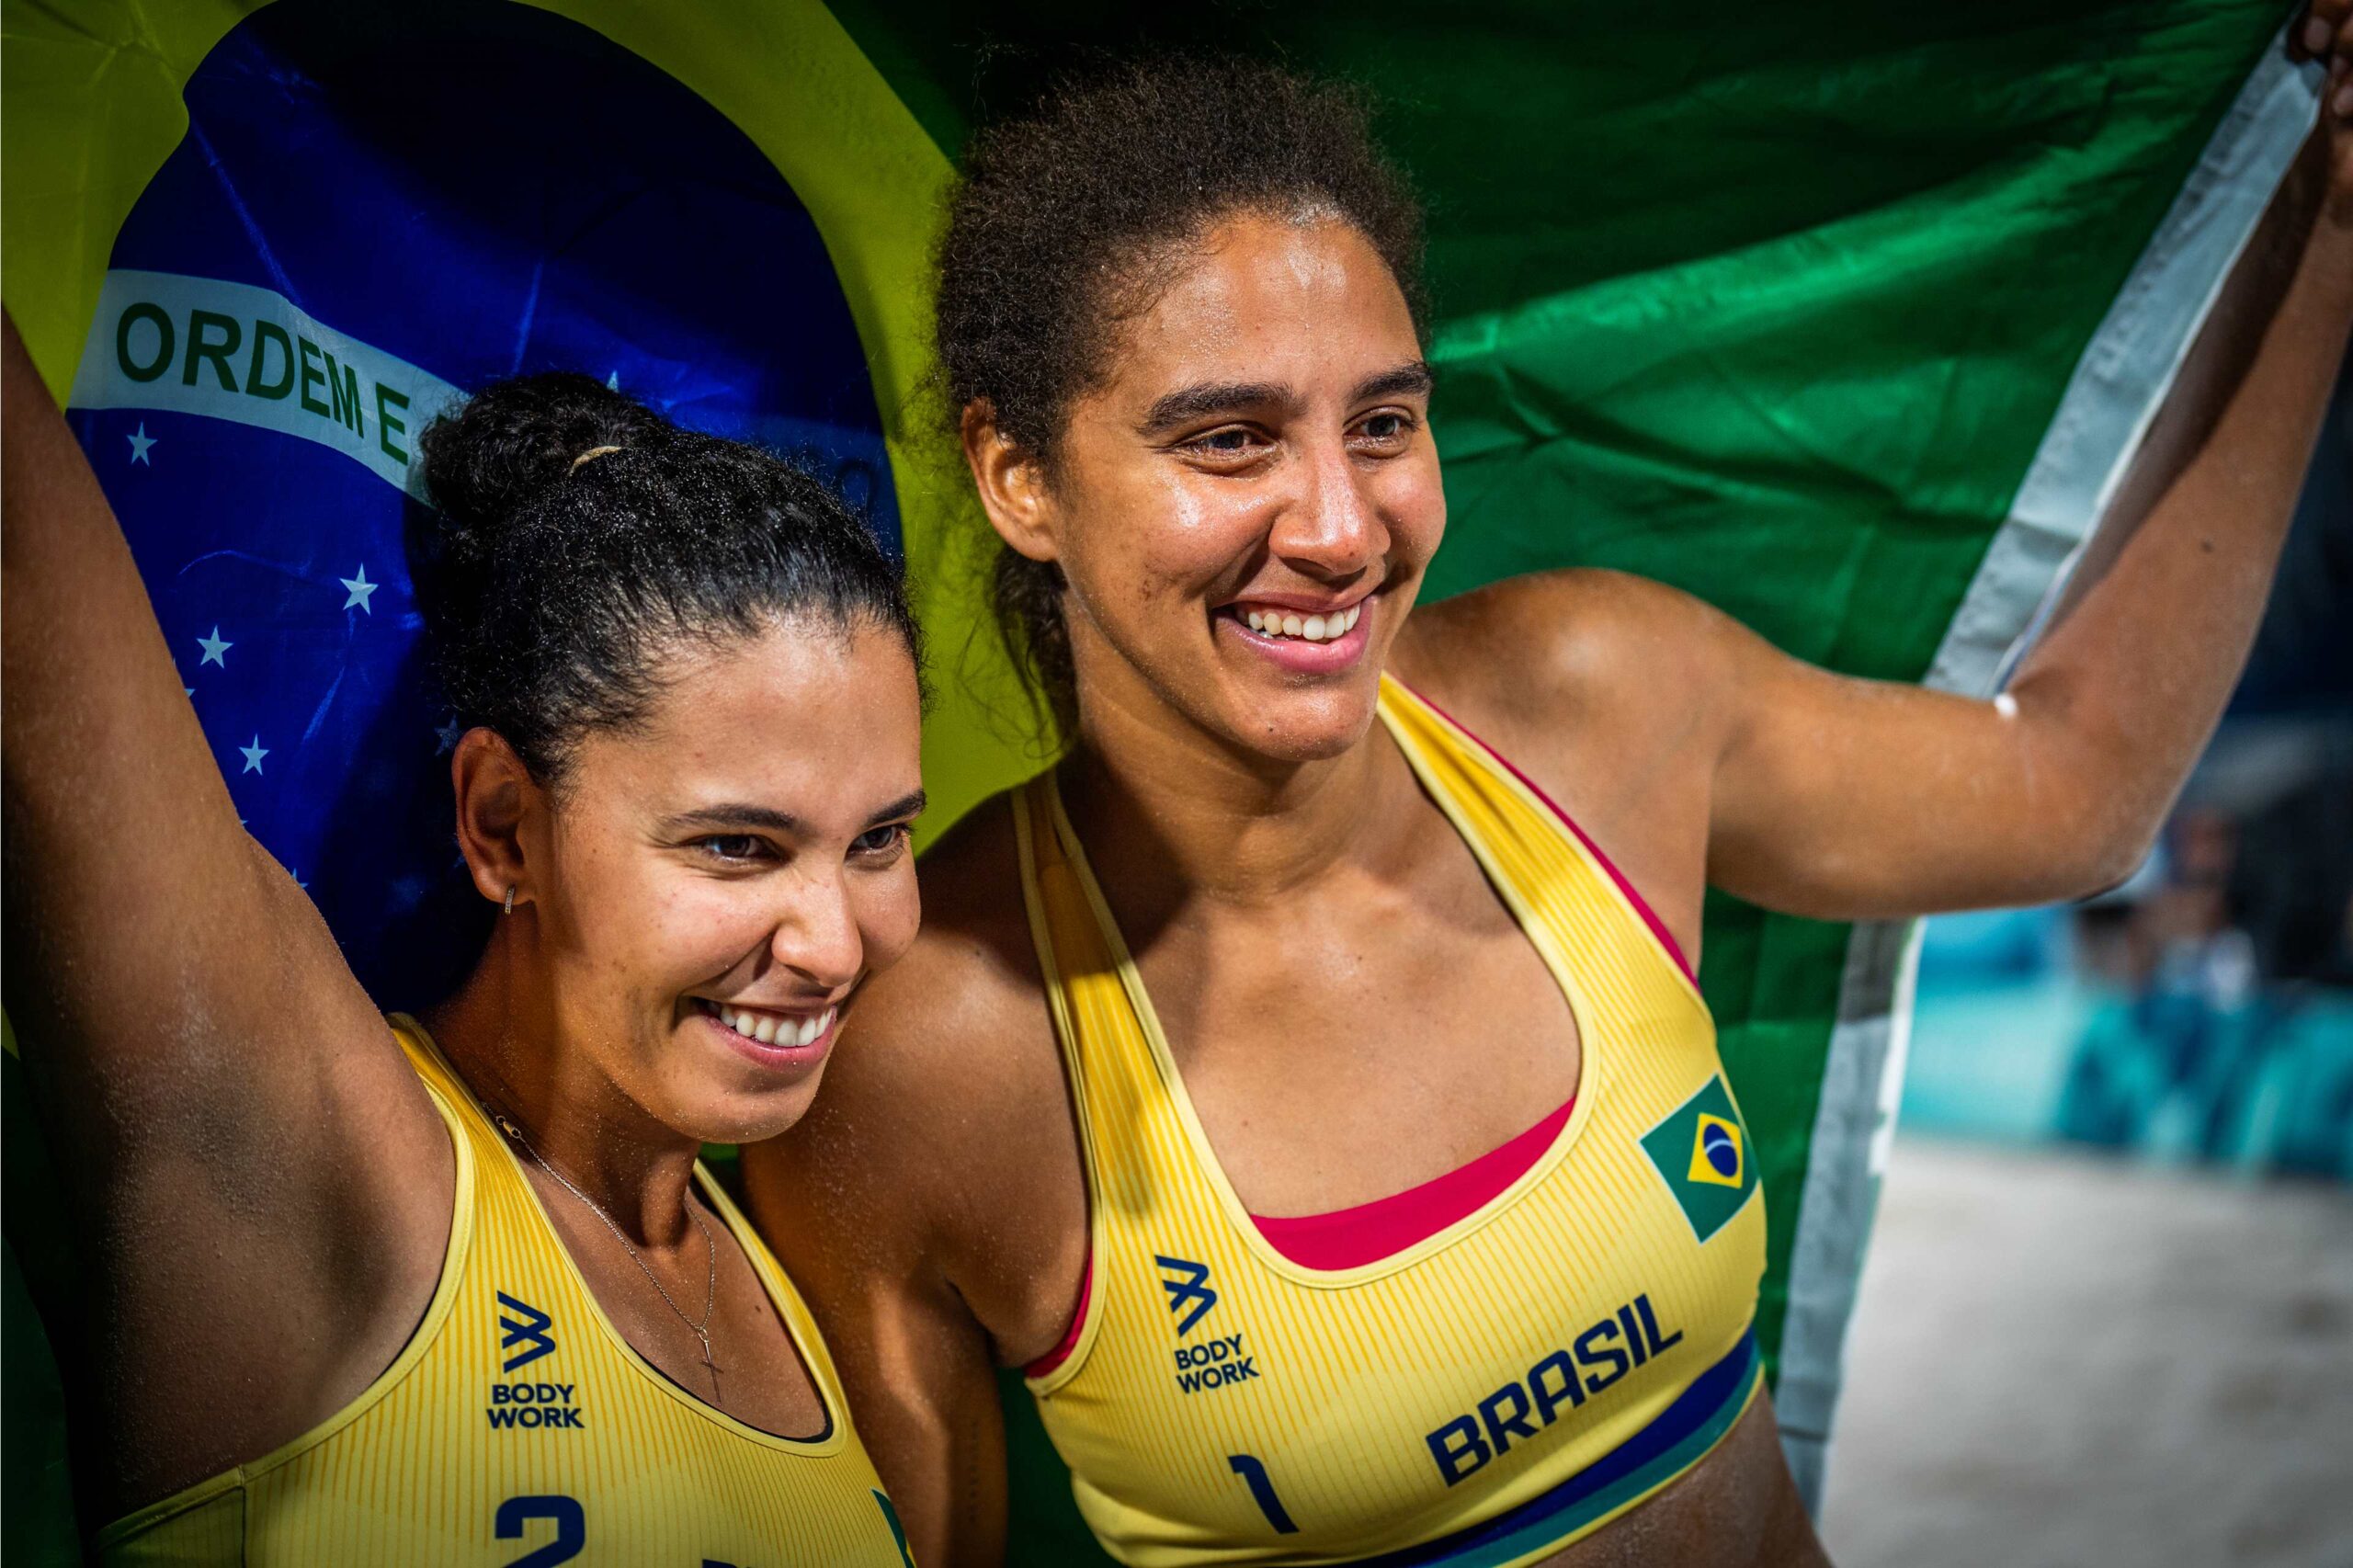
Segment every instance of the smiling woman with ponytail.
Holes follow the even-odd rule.
[[[1433,420],[1413,205],[1369,141],[1360,97],[1262,65],[1179,60],[1074,85],[974,140],[940,249],[938,347],[969,469],[1000,548],[999,609],[1069,744],[1057,767],[978,808],[926,858],[926,926],[907,960],[875,988],[855,1051],[796,1132],[745,1157],[755,1212],[827,1317],[860,1418],[926,1563],[990,1562],[1004,1547],[1003,1444],[994,1367],[1020,1367],[1096,1537],[1120,1561],[1158,1568],[1267,1564],[1810,1563],[1823,1556],[1780,1452],[1753,1327],[1768,1232],[1753,1153],[1693,977],[1706,885],[1801,915],[1847,919],[2058,899],[2100,888],[2137,862],[2216,720],[2246,651],[2353,309],[2353,6],[2310,7],[2336,74],[2312,162],[2328,168],[2326,208],[2217,426],[2117,556],[1989,702],[1832,674],[1788,657],[1725,615],[1663,585],[1596,570],[1539,574],[1415,608],[1449,517]]]

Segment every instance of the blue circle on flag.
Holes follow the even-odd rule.
[[[424,0],[393,7],[278,0],[228,31],[185,86],[188,130],[121,225],[69,415],[131,541],[181,676],[248,830],[309,888],[369,992],[387,1006],[421,1004],[450,987],[479,951],[489,914],[457,860],[447,756],[460,722],[431,689],[406,569],[403,527],[417,486],[406,465],[433,402],[505,376],[557,369],[586,371],[690,426],[783,450],[834,481],[895,553],[898,512],[867,360],[822,236],[787,182],[737,126],[673,78],[581,24],[506,0]]]
[[[1703,1129],[1701,1136],[1702,1153],[1710,1167],[1727,1181],[1736,1178],[1740,1169],[1740,1155],[1736,1142],[1730,1130],[1720,1124],[1711,1123]]]

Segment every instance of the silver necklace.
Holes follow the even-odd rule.
[[[688,1317],[609,1213],[540,1155],[516,1123],[505,1115],[494,1113],[493,1120],[541,1170],[592,1210],[608,1227],[679,1320],[694,1333],[700,1345],[702,1361],[717,1388],[718,1375],[708,1329],[715,1303],[716,1248],[710,1228],[689,1198],[684,1205],[706,1241],[709,1272],[706,1304],[700,1323]]]

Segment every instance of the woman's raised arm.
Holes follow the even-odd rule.
[[[256,1454],[253,1429],[292,1437],[319,1399],[332,1399],[345,1360],[379,1372],[407,1327],[378,1322],[415,1308],[404,1278],[446,1235],[454,1168],[448,1139],[414,1074],[308,899],[243,830],[106,499],[9,323],[5,328],[5,483],[0,494],[0,663],[6,865],[6,1006],[18,1031],[35,1097],[79,1217],[91,1223],[93,1269],[109,1310],[98,1351],[111,1376],[146,1380],[157,1430],[131,1444],[116,1487],[132,1496],[220,1468],[214,1450]]]
[[[2353,119],[2341,60],[2307,169],[2326,184],[2283,293],[2210,433],[2113,556],[1992,702],[1834,676],[1786,657],[1721,616],[1711,619],[1725,719],[1713,790],[1709,879],[1771,907],[1829,917],[1879,916],[2079,896],[2122,879],[2145,853],[2234,688],[2252,642],[2353,316]]]

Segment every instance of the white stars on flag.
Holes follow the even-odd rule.
[[[338,580],[348,594],[342,608],[347,609],[356,607],[371,615],[372,611],[370,601],[372,595],[382,585],[368,582],[363,562],[358,567],[356,577]]]
[[[198,640],[203,651],[203,657],[199,664],[219,665],[225,669],[225,652],[235,644],[220,637],[220,629],[216,623],[210,635]]]
[[[135,433],[125,437],[131,448],[131,463],[153,467],[149,450],[156,442],[156,438],[147,436],[142,420]]]
[[[445,724],[433,727],[438,739],[437,755],[451,752],[465,732],[466,726],[453,714]]]
[[[269,754],[269,748],[262,747],[256,732],[251,744],[238,749],[245,761],[242,771],[245,773],[263,773],[262,760]]]

